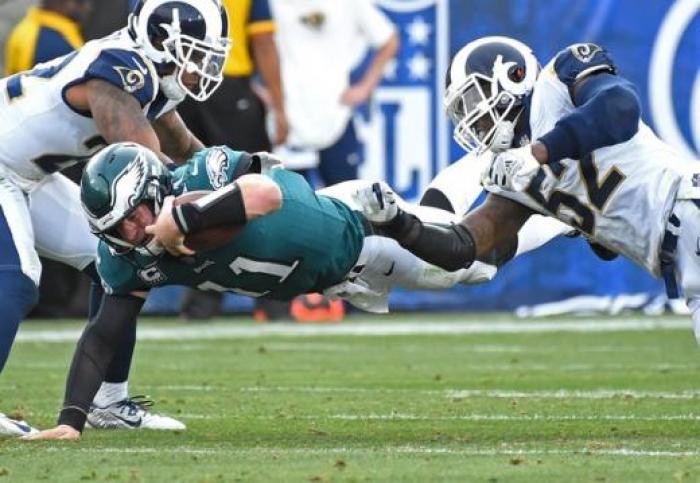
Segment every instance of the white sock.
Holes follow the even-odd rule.
[[[435,178],[431,181],[428,187],[435,189],[443,193],[450,202],[457,215],[464,215],[480,195],[483,190],[480,179],[483,172],[486,168],[488,159],[483,156],[478,157],[467,155],[439,172]]]
[[[128,381],[120,383],[111,383],[103,382],[95,396],[93,403],[99,407],[105,407],[116,402],[126,399],[128,396]]]
[[[518,246],[516,256],[517,256],[540,247],[558,235],[563,235],[573,231],[573,228],[552,217],[540,215],[532,215],[523,226],[518,233]]]

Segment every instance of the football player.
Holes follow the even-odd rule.
[[[685,158],[672,147],[661,141],[640,118],[640,103],[633,85],[621,76],[609,52],[594,44],[575,44],[558,53],[542,70],[528,46],[506,37],[485,37],[466,44],[454,57],[449,68],[445,105],[455,125],[454,139],[477,157],[486,157],[483,184],[490,194],[482,206],[448,228],[431,225],[392,204],[393,192],[379,185],[364,192],[364,212],[378,232],[395,239],[407,250],[446,270],[464,268],[510,240],[535,212],[555,217],[576,228],[594,244],[598,254],[608,259],[620,253],[658,277],[663,276],[670,297],[677,296],[681,287],[693,314],[696,338],[700,341],[700,260],[695,247],[700,234],[700,165]]]
[[[345,183],[316,193],[300,174],[283,169],[266,153],[247,154],[220,147],[204,149],[188,163],[171,173],[164,169],[150,149],[124,142],[108,147],[88,162],[81,184],[81,200],[93,232],[100,238],[98,267],[106,292],[100,313],[87,325],[76,350],[67,383],[67,391],[58,426],[29,439],[78,439],[85,423],[87,411],[107,365],[126,334],[131,333],[149,288],[171,284],[191,286],[204,290],[229,291],[252,296],[285,299],[313,291],[344,298],[364,310],[386,312],[388,292],[394,286],[423,289],[447,288],[459,283],[474,283],[491,279],[497,267],[477,262],[469,268],[449,272],[433,266],[404,250],[393,240],[376,235],[351,198],[361,182]],[[185,238],[221,225],[240,227],[238,234],[217,247],[194,252],[185,245]],[[432,208],[418,208],[422,218],[438,222],[456,221],[455,214]],[[173,195],[200,190],[211,191],[198,200],[173,206]],[[549,223],[549,238],[571,229],[558,222]],[[511,256],[511,252],[504,257],[497,254],[488,261],[496,265]]]
[[[102,39],[91,41],[75,52],[0,81],[0,259],[0,313],[4,314],[0,328],[0,370],[6,361],[19,324],[35,303],[41,269],[38,254],[69,264],[98,280],[94,264],[98,240],[91,233],[81,210],[78,187],[58,172],[69,165],[87,158],[108,143],[123,141],[138,142],[156,152],[163,163],[183,162],[203,146],[181,121],[174,107],[187,95],[200,101],[210,96],[222,80],[221,70],[228,51],[226,12],[217,0],[141,0],[130,17],[128,27]],[[101,376],[107,381],[97,396],[89,421],[95,427],[183,429],[181,422],[145,411],[144,405],[128,397],[126,382],[136,335],[132,330],[119,349],[119,354]],[[32,430],[27,425],[0,415],[0,434],[23,434]]]

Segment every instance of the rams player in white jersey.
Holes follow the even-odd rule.
[[[0,81],[0,313],[4,315],[0,327],[0,371],[5,364],[19,324],[35,303],[41,269],[38,254],[63,262],[94,276],[97,239],[91,234],[81,209],[78,188],[59,172],[62,168],[88,157],[106,144],[121,141],[137,142],[154,150],[164,163],[183,162],[203,146],[186,127],[174,109],[187,95],[200,101],[209,97],[221,82],[223,65],[229,48],[227,15],[219,0],[142,0],[130,17],[128,27],[105,38],[90,42],[75,52]],[[123,373],[121,382],[103,385],[89,419],[92,426],[167,429],[184,429],[180,422],[148,412],[135,400],[128,398],[126,382],[136,332],[129,337],[130,345],[123,347],[118,367],[111,367],[104,375],[109,381],[110,373]],[[0,434],[24,434],[33,430],[26,423],[12,420],[0,414]]]
[[[671,297],[683,292],[693,313],[696,338],[700,339],[700,259],[696,253],[696,243],[700,236],[700,164],[684,159],[680,153],[656,137],[649,127],[640,120],[640,103],[633,85],[619,75],[610,54],[595,44],[577,44],[563,50],[542,69],[528,46],[506,37],[486,37],[467,44],[454,56],[448,73],[445,106],[454,123],[454,138],[460,145],[486,162],[482,182],[490,194],[482,206],[449,228],[430,225],[395,207],[391,191],[385,185],[360,193],[365,212],[387,236],[397,239],[401,245],[433,264],[452,270],[464,267],[511,242],[518,229],[536,212],[558,218],[583,233],[604,259],[624,255],[657,277],[663,277]]]

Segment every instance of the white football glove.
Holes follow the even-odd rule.
[[[542,166],[532,155],[530,144],[520,148],[512,149],[496,154],[482,175],[482,183],[485,187],[492,186],[496,186],[508,191],[524,191]]]
[[[371,222],[380,224],[387,223],[394,219],[398,213],[398,205],[396,201],[396,196],[392,189],[384,182],[374,182],[371,186],[359,189],[353,194],[353,198],[360,207],[364,216]]]

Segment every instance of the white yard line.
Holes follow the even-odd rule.
[[[256,419],[261,420],[304,420],[317,421],[330,420],[353,421],[385,421],[389,422],[402,421],[471,421],[478,422],[483,421],[496,422],[500,421],[511,422],[563,422],[572,421],[613,422],[642,421],[646,422],[661,421],[700,421],[700,414],[654,415],[641,416],[631,415],[613,415],[609,414],[597,415],[579,415],[575,414],[559,415],[545,415],[541,414],[525,415],[490,414],[472,414],[445,416],[429,416],[414,414],[397,413],[385,414],[342,414],[290,415],[286,416],[262,415],[251,418],[241,416],[237,414],[203,414],[183,413],[176,416],[180,419],[190,420]]]
[[[58,453],[69,452],[73,453],[106,454],[188,454],[214,456],[227,456],[234,455],[255,457],[265,455],[290,456],[357,455],[372,455],[376,454],[395,455],[447,455],[470,456],[569,456],[582,455],[634,457],[638,458],[655,457],[700,457],[700,450],[683,450],[673,451],[649,449],[616,448],[602,449],[597,448],[563,449],[544,449],[490,448],[458,448],[403,446],[393,446],[377,448],[348,448],[344,447],[328,448],[271,448],[261,447],[239,448],[212,448],[178,447],[174,448],[162,447],[119,448],[115,447],[92,448],[63,446],[45,448],[44,451]],[[21,446],[3,448],[5,452],[16,451],[23,451],[25,447]]]
[[[138,329],[138,340],[201,340],[231,338],[254,338],[272,336],[305,337],[342,335],[351,336],[432,335],[516,333],[573,332],[647,331],[656,330],[691,330],[691,323],[689,319],[666,319],[650,318],[557,320],[531,322],[513,321],[435,323],[401,322],[379,322],[375,323],[359,322],[346,322],[334,325],[267,324],[263,325],[198,325],[194,327],[158,327],[150,326]],[[77,340],[82,330],[77,329],[62,329],[52,328],[45,330],[21,330],[16,340],[20,342],[68,342]]]
[[[537,399],[600,399],[623,398],[648,399],[678,399],[683,400],[700,398],[700,390],[687,390],[675,392],[651,391],[643,391],[623,389],[570,390],[530,391],[519,391],[495,389],[456,389],[434,390],[412,389],[372,388],[337,387],[316,387],[258,386],[240,388],[243,392],[288,392],[311,393],[351,393],[374,394],[392,394],[399,393],[441,396],[456,399],[478,398]]]

